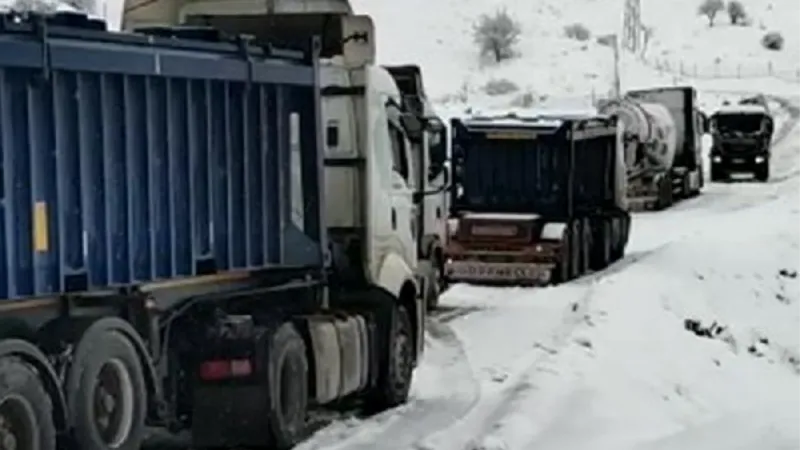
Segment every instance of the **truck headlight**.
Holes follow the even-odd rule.
[[[718,163],[722,161],[722,158],[720,156],[716,155],[714,156],[712,156],[712,162]]]
[[[764,162],[765,160],[766,159],[762,156],[756,156],[755,159],[755,163],[760,164]]]

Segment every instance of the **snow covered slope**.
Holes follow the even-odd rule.
[[[770,64],[775,72],[787,77],[793,77],[800,82],[800,28],[797,21],[800,16],[800,3],[795,0],[741,0],[749,17],[747,26],[732,25],[727,15],[724,11],[717,16],[714,27],[709,27],[707,19],[697,14],[699,0],[673,0],[666,2],[643,0],[642,10],[643,22],[652,25],[655,30],[649,46],[648,57],[669,61],[673,67],[682,63],[686,72],[698,71],[701,76],[712,76],[716,73],[734,75],[738,72],[743,76],[756,76],[765,74]],[[785,48],[779,52],[764,49],[760,43],[762,36],[768,31],[779,31],[785,39]],[[680,17],[684,20],[663,20],[667,17]]]
[[[613,76],[613,54],[611,48],[596,43],[595,36],[621,31],[624,0],[438,0],[434,2],[423,0],[386,1],[382,0],[352,0],[357,12],[371,14],[376,22],[379,60],[384,63],[416,63],[422,66],[427,88],[447,114],[459,113],[467,106],[490,108],[519,104],[527,94],[539,104],[549,98],[549,103],[582,104],[593,96],[605,95],[611,89]],[[723,12],[717,20],[717,26],[710,29],[696,11],[699,0],[678,0],[668,1],[642,0],[643,22],[654,29],[648,53],[651,57],[669,61],[673,69],[678,70],[681,63],[707,77],[716,72],[736,74],[737,67],[745,76],[766,75],[768,63],[790,75],[799,68],[800,29],[796,25],[800,4],[795,0],[743,1],[754,22],[750,27],[731,27]],[[519,58],[496,65],[482,65],[473,41],[472,27],[479,14],[493,12],[503,7],[519,21],[523,33],[518,48]],[[628,60],[623,69],[623,81],[635,85],[675,81],[674,73],[660,75],[649,66]],[[760,37],[767,30],[780,30],[786,39],[786,48],[778,53],[760,48]],[[505,79],[512,82],[520,88],[511,94],[492,96],[483,91],[488,81]],[[580,42],[564,37],[564,27],[574,23],[583,23],[594,34],[589,41]]]

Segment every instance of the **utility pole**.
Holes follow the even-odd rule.
[[[641,41],[643,25],[641,19],[641,0],[625,0],[623,27],[623,37],[625,49],[637,55],[641,48],[642,41]]]
[[[622,94],[621,93],[620,65],[621,63],[620,58],[619,43],[619,39],[617,33],[612,36],[613,51],[614,63],[613,86],[613,95],[615,99],[620,99]]]

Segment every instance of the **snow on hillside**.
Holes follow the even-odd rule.
[[[717,16],[714,27],[709,27],[707,19],[697,14],[699,0],[674,0],[667,2],[643,0],[642,13],[644,23],[653,25],[655,29],[648,51],[650,57],[670,61],[674,67],[682,62],[687,72],[700,71],[712,75],[715,71],[720,74],[735,74],[739,70],[743,76],[763,74],[771,64],[774,71],[800,79],[800,29],[797,25],[800,14],[800,2],[793,0],[741,0],[749,17],[747,26],[732,25],[724,11]],[[764,49],[760,43],[762,36],[768,31],[779,31],[785,39],[785,48],[779,52]],[[664,20],[665,17],[678,17],[682,20]]]
[[[594,97],[606,95],[612,87],[613,71],[613,54],[611,48],[596,43],[596,36],[614,32],[621,33],[623,0],[542,0],[533,2],[525,0],[405,0],[401,2],[376,0],[353,0],[357,12],[371,14],[376,24],[379,62],[389,64],[416,63],[422,66],[427,89],[446,115],[459,114],[468,106],[483,108],[507,107],[520,103],[526,93],[538,103],[585,105]],[[770,61],[775,69],[800,68],[798,57],[799,30],[795,22],[800,10],[800,4],[794,0],[772,0],[766,3],[753,0],[744,2],[754,24],[748,27],[731,27],[723,12],[717,20],[717,27],[709,28],[697,13],[698,0],[675,0],[668,2],[642,0],[643,23],[654,28],[648,56],[669,61],[675,71],[683,60],[686,68],[696,69],[703,76],[713,76],[716,69],[736,75],[736,67],[746,76],[765,75]],[[483,13],[491,13],[503,7],[521,24],[522,34],[518,47],[519,57],[499,64],[485,64],[478,56],[472,33],[473,23]],[[678,76],[670,72],[659,74],[650,66],[634,61],[626,61],[622,71],[623,83],[634,85],[674,82]],[[781,31],[786,39],[786,48],[779,52],[770,52],[759,47],[764,29]],[[505,79],[512,81],[519,89],[511,94],[490,96],[483,89],[488,81]],[[582,22],[592,33],[592,38],[584,43],[564,37],[564,26]],[[765,80],[756,81],[753,88],[770,87]],[[795,91],[797,83],[789,83]]]

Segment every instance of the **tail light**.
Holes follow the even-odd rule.
[[[207,381],[218,381],[227,379],[248,377],[253,374],[253,365],[251,361],[247,359],[237,359],[233,360],[214,360],[203,362],[200,366],[199,375],[202,380]]]

